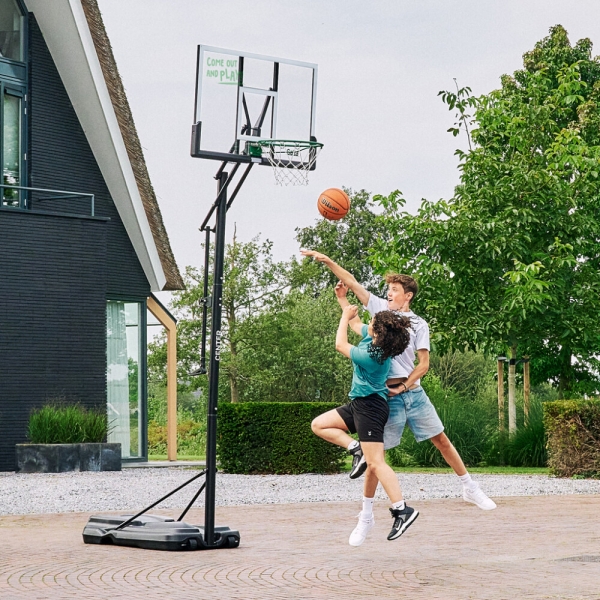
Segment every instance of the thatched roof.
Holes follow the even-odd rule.
[[[118,123],[137,185],[166,279],[164,290],[178,290],[184,287],[180,272],[175,261],[154,190],[151,183],[130,107],[100,12],[97,0],[81,0],[82,5]]]

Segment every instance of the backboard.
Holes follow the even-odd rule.
[[[198,45],[197,57],[196,94],[191,150],[192,157],[244,163],[270,164],[259,144],[259,140],[287,140],[316,142],[315,131],[317,80],[318,68],[315,64],[202,45]],[[300,167],[305,163],[290,161],[290,166]],[[314,169],[314,164],[307,165],[303,168]]]

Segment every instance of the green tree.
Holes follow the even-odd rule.
[[[351,362],[335,350],[335,336],[341,312],[332,290],[315,297],[311,294],[294,291],[289,294],[280,308],[265,311],[254,318],[246,320],[241,326],[244,331],[244,343],[240,344],[238,358],[241,398],[246,401],[327,401],[344,402],[350,389],[352,374]]]
[[[388,269],[417,274],[422,290],[416,306],[431,322],[438,348],[482,348],[492,351],[508,347],[513,354],[529,354],[535,363],[536,356],[550,357],[544,377],[557,379],[561,394],[576,387],[577,367],[600,350],[600,315],[596,309],[600,291],[600,59],[591,57],[592,44],[587,38],[572,46],[563,27],[557,26],[524,57],[524,68],[501,79],[501,88],[478,98],[470,98],[467,89],[442,93],[451,110],[457,110],[458,123],[471,127],[472,150],[456,152],[460,158],[460,181],[453,198],[435,203],[424,201],[416,216],[406,213],[400,192],[377,198],[386,211],[380,218],[380,228],[387,233],[374,239],[373,261],[378,273]]]
[[[239,400],[238,382],[239,378],[239,347],[248,331],[240,326],[242,322],[280,304],[289,285],[288,263],[272,261],[272,241],[262,241],[257,237],[246,243],[239,242],[235,234],[232,243],[225,246],[224,277],[222,304],[223,328],[223,340],[227,350],[221,354],[221,371],[227,378],[227,386],[221,379],[220,386],[223,391],[228,388],[232,403]],[[178,320],[178,380],[180,393],[202,388],[206,394],[206,378],[189,376],[200,364],[202,337],[202,324],[204,288],[203,273],[192,267],[187,267],[184,276],[185,289],[174,293],[170,308]],[[164,338],[149,345],[150,354],[148,362],[150,378],[158,382],[165,382],[166,346]],[[212,277],[209,283],[209,294],[212,294]],[[210,310],[208,324],[210,329]]]

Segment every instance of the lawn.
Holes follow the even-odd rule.
[[[550,471],[546,468],[536,468],[500,466],[490,466],[488,467],[474,467],[468,468],[469,473],[478,474],[513,475],[548,475]],[[420,467],[393,467],[395,472],[402,473],[444,474],[453,473],[452,468]],[[178,454],[177,460],[182,461],[204,461],[206,456]],[[167,454],[162,455],[149,455],[149,461],[168,461]],[[346,461],[343,471],[349,473],[351,464],[351,456]]]

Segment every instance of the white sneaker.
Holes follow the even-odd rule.
[[[476,482],[472,487],[463,487],[463,499],[467,502],[473,503],[483,510],[492,510],[496,508],[495,502],[488,497],[481,489]]]
[[[362,519],[362,511],[358,516],[359,521],[357,525],[350,535],[349,540],[349,544],[356,547],[362,545],[366,538],[368,533],[374,525],[374,517],[372,516],[367,519]]]

